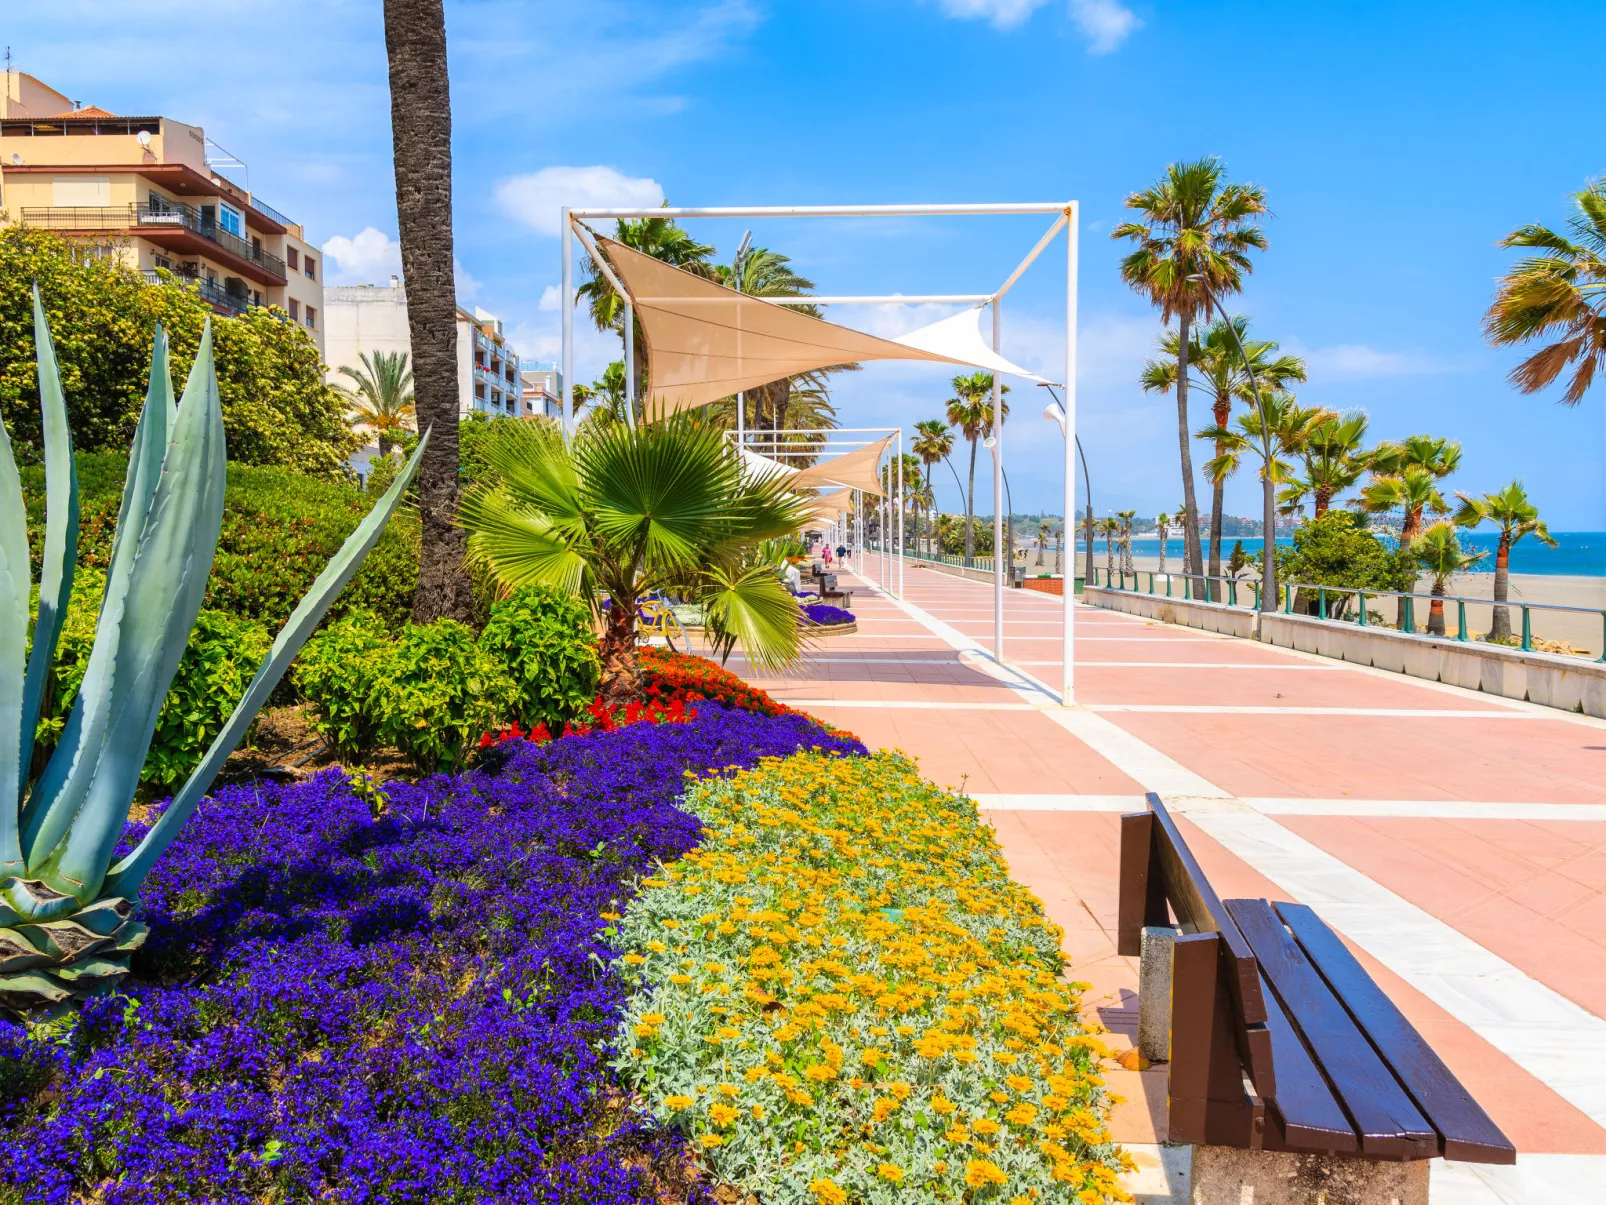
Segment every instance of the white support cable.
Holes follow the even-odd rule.
[[[562,368],[562,424],[565,441],[571,437],[574,425],[573,400],[573,368],[574,346],[573,314],[575,299],[573,277],[573,239],[570,209],[564,208],[561,214],[561,256],[562,331],[561,344]]]

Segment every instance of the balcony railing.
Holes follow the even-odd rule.
[[[282,279],[287,276],[284,261],[203,217],[198,210],[188,205],[172,203],[102,207],[22,208],[22,223],[26,225],[67,232],[122,230],[138,231],[182,228],[210,241],[239,257]]]
[[[288,227],[296,224],[290,219],[272,207],[261,201],[253,196],[250,202],[251,207],[279,224]]]
[[[247,293],[232,293],[215,281],[203,277],[189,276],[175,272],[160,272],[145,269],[142,274],[151,284],[169,284],[187,288],[195,292],[206,302],[232,316],[237,316],[256,304]]]

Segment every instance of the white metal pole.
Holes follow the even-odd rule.
[[[1074,544],[1076,414],[1077,320],[1079,205],[1074,201],[1067,207],[1067,274],[1064,399],[1065,420],[1064,443],[1064,531]],[[1062,569],[1063,615],[1062,658],[1063,665],[1062,704],[1071,707],[1075,702],[1074,677],[1074,589],[1075,568],[1074,552],[1064,558]]]
[[[736,423],[737,443],[739,448],[745,448],[745,421],[744,417],[745,403],[745,393],[738,392],[736,400]]]
[[[633,306],[627,298],[625,306],[624,323],[625,394],[626,416],[632,430],[636,427],[636,421],[634,409],[635,383],[633,316]]]
[[[1005,558],[1006,554],[1003,511],[1002,418],[1002,386],[998,374],[994,372],[991,401],[992,407],[994,530],[994,657],[1001,664],[1004,659],[1004,630],[1003,613]],[[999,351],[1001,340],[1001,300],[995,298],[992,304],[992,347],[995,352]]]
[[[566,440],[573,430],[573,313],[575,301],[573,277],[573,234],[570,219],[570,210],[566,207],[561,210],[560,221],[561,237],[562,349],[562,379],[563,433]]]
[[[897,595],[901,600],[904,596],[904,563],[906,558],[904,516],[906,501],[903,456],[903,432],[900,427],[896,444],[897,461],[898,465],[897,532]]]

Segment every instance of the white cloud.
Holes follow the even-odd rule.
[[[1475,366],[1439,357],[1414,353],[1381,350],[1362,344],[1345,344],[1307,349],[1295,340],[1290,340],[1285,349],[1306,359],[1313,383],[1404,376],[1437,375],[1467,371]]]
[[[1135,13],[1115,0],[1071,0],[1070,11],[1073,22],[1089,41],[1089,53],[1098,55],[1113,52],[1141,23]]]
[[[338,265],[338,272],[333,283],[379,283],[392,274],[401,274],[400,244],[375,227],[369,225],[352,237],[338,236],[330,237],[322,246],[323,253]]]
[[[539,312],[559,312],[562,304],[560,288],[555,285],[548,285],[543,291],[538,304]]]
[[[472,276],[462,262],[454,256],[453,264],[454,274],[454,285],[459,302],[477,299],[481,289],[481,283]]]
[[[560,209],[565,206],[576,208],[635,208],[656,207],[664,201],[663,188],[654,179],[629,177],[609,166],[570,167],[554,166],[504,179],[497,184],[494,193],[497,204],[506,215],[544,235],[555,236],[560,233]]]
[[[1142,23],[1135,13],[1117,0],[1068,0],[1069,16],[1081,34],[1088,39],[1088,53],[1099,55],[1112,52]],[[945,15],[962,19],[982,19],[999,29],[1009,29],[1021,24],[1049,0],[937,0]]]

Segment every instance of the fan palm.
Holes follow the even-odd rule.
[[[1120,530],[1120,523],[1115,517],[1108,517],[1097,521],[1097,532],[1104,537],[1106,548],[1107,585],[1115,569],[1112,547],[1112,543]]]
[[[1120,534],[1122,549],[1122,573],[1135,572],[1132,557],[1131,544],[1133,528],[1136,513],[1135,509],[1117,512],[1117,516],[1120,522]]]
[[[1519,481],[1514,481],[1498,491],[1474,498],[1458,493],[1461,504],[1452,521],[1458,526],[1470,528],[1485,522],[1494,524],[1499,532],[1495,558],[1493,597],[1497,604],[1509,599],[1509,560],[1512,547],[1529,534],[1551,547],[1558,545]],[[1489,640],[1506,641],[1512,634],[1508,607],[1498,605],[1494,608]]]
[[[1412,435],[1401,441],[1380,443],[1368,457],[1373,479],[1362,491],[1362,509],[1373,512],[1385,512],[1398,507],[1404,510],[1399,546],[1406,547],[1419,533],[1425,508],[1444,515],[1450,509],[1437,489],[1437,482],[1455,471],[1461,459],[1461,446],[1458,441],[1425,435]]]
[[[1215,427],[1227,426],[1234,399],[1255,406],[1254,380],[1258,380],[1262,389],[1284,391],[1293,383],[1306,381],[1306,364],[1299,356],[1277,354],[1280,345],[1274,341],[1247,339],[1248,317],[1219,318],[1193,339],[1186,359],[1191,384],[1209,393]],[[1157,344],[1163,358],[1146,361],[1140,380],[1145,392],[1168,393],[1175,389],[1180,361],[1180,333],[1168,329]],[[1213,481],[1208,576],[1219,577],[1223,540],[1224,480]],[[1214,453],[1218,456],[1225,450],[1217,443]],[[1242,342],[1242,355],[1234,333]],[[1245,363],[1253,368],[1253,380]]]
[[[1039,525],[1038,538],[1038,555],[1035,563],[1036,567],[1043,567],[1045,563],[1044,553],[1051,530],[1048,523],[1044,522]]]
[[[360,367],[343,365],[336,371],[353,382],[352,388],[338,387],[352,403],[351,420],[372,430],[376,437],[380,454],[386,457],[396,444],[396,433],[409,430],[415,413],[412,370],[408,367],[408,352],[359,353]]]
[[[808,507],[777,478],[757,480],[744,472],[739,456],[714,428],[682,414],[631,429],[620,424],[582,429],[566,447],[559,431],[547,424],[518,424],[497,433],[486,456],[501,483],[474,489],[462,506],[471,555],[508,587],[544,583],[592,601],[606,595],[602,648],[604,698],[624,702],[640,693],[635,648],[638,603],[648,594],[662,590],[702,605],[715,640],[739,641],[753,665],[778,670],[798,658],[802,636],[795,603],[770,567],[752,560],[758,542],[794,533],[808,520]]]
[[[1561,400],[1569,406],[1580,402],[1598,370],[1606,365],[1606,181],[1596,179],[1573,197],[1573,210],[1567,222],[1571,237],[1538,224],[1526,226],[1505,237],[1501,246],[1537,249],[1541,254],[1518,262],[1501,281],[1483,324],[1486,335],[1496,345],[1522,344],[1545,336],[1561,336],[1514,368],[1508,378],[1523,393],[1535,393],[1553,383],[1567,367],[1576,364]]]
[[[1159,183],[1125,198],[1125,206],[1140,215],[1140,220],[1117,224],[1110,237],[1130,240],[1137,245],[1121,262],[1122,279],[1160,309],[1164,323],[1176,319],[1178,328],[1175,388],[1183,490],[1186,571],[1197,576],[1202,572],[1187,396],[1190,378],[1188,359],[1193,343],[1191,328],[1196,318],[1209,310],[1211,297],[1240,291],[1244,275],[1252,271],[1249,251],[1265,249],[1264,233],[1253,220],[1267,211],[1263,189],[1225,182],[1225,167],[1218,158],[1211,157],[1169,165]]]
[[[943,420],[930,419],[917,422],[914,427],[916,435],[911,445],[913,453],[917,456],[925,471],[925,488],[929,505],[935,505],[934,490],[931,478],[934,465],[939,461],[947,461],[953,447],[953,435]]]
[[[1199,433],[1199,438],[1213,441],[1224,450],[1205,465],[1206,474],[1212,481],[1225,479],[1236,473],[1246,451],[1261,459],[1260,477],[1264,482],[1268,474],[1262,438],[1263,427],[1269,423],[1273,459],[1269,471],[1272,484],[1286,486],[1295,478],[1294,466],[1290,458],[1302,452],[1311,427],[1333,412],[1318,408],[1301,407],[1292,393],[1280,392],[1262,395],[1265,423],[1260,408],[1241,412],[1228,426],[1207,428]],[[1274,538],[1275,532],[1264,534],[1266,541]]]
[[[994,382],[993,374],[980,371],[972,374],[955,376],[950,383],[955,395],[946,404],[947,424],[958,428],[970,445],[968,488],[964,489],[966,516],[964,555],[966,565],[971,562],[974,551],[974,492],[977,449],[980,441],[993,433],[993,418],[991,398]],[[1000,401],[1000,415],[1007,419],[1008,401]],[[1010,388],[1001,385],[1001,392],[1006,395]]]
[[[1428,635],[1445,635],[1444,602],[1448,582],[1453,575],[1479,563],[1486,554],[1482,552],[1463,554],[1458,541],[1455,524],[1442,520],[1429,526],[1410,546],[1411,555],[1433,579]]]
[[[1165,574],[1166,568],[1166,542],[1168,537],[1172,516],[1164,511],[1156,516],[1156,525],[1159,538],[1159,560],[1158,569],[1160,574]]]
[[[1344,415],[1328,412],[1309,426],[1301,449],[1305,472],[1303,477],[1295,480],[1283,492],[1282,499],[1287,505],[1300,506],[1307,495],[1314,500],[1314,517],[1319,518],[1327,513],[1334,498],[1353,486],[1371,466],[1371,458],[1362,448],[1369,420],[1363,411]]]

